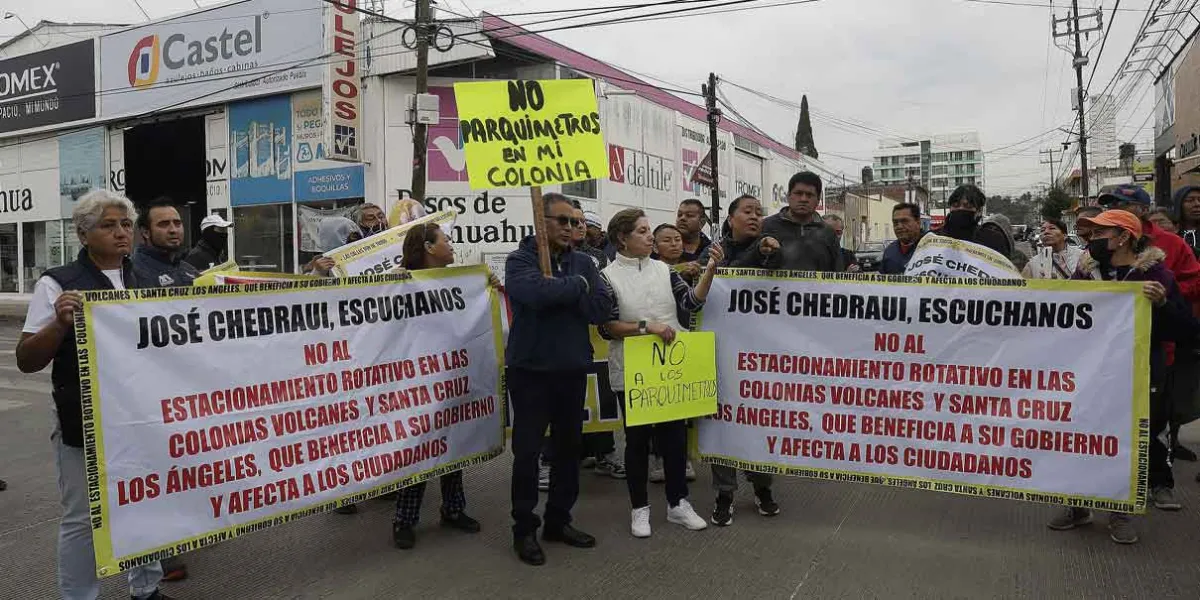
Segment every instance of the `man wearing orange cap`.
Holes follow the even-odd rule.
[[[1170,398],[1163,388],[1166,364],[1165,345],[1170,341],[1195,337],[1198,325],[1172,274],[1164,265],[1165,254],[1160,248],[1152,246],[1148,237],[1143,235],[1143,221],[1132,213],[1122,210],[1109,210],[1084,221],[1093,228],[1092,238],[1088,245],[1088,253],[1081,258],[1073,279],[1088,280],[1143,282],[1143,292],[1153,305],[1150,360],[1150,441],[1148,476],[1154,503],[1158,505],[1173,502],[1173,481],[1167,446],[1158,435],[1166,429],[1170,413]],[[1131,544],[1139,540],[1131,515],[1111,513],[1109,523],[1110,536],[1116,543]],[[1067,507],[1047,525],[1052,529],[1065,530],[1088,524],[1092,519],[1091,510]]]

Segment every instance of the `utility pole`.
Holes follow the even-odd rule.
[[[711,177],[711,215],[712,221],[710,225],[711,233],[714,237],[719,236],[720,226],[720,197],[718,167],[719,144],[717,136],[718,126],[721,116],[721,112],[717,105],[716,87],[717,79],[715,73],[710,73],[707,84],[702,85],[702,92],[705,97],[709,130]]]
[[[1051,149],[1039,151],[1039,154],[1049,154],[1049,160],[1041,160],[1039,164],[1049,164],[1050,168],[1050,176],[1049,183],[1051,187],[1055,187],[1055,176],[1056,172],[1054,166],[1054,150],[1052,147]]]
[[[1053,33],[1054,38],[1073,38],[1073,50],[1064,49],[1072,53],[1077,83],[1074,102],[1078,120],[1078,142],[1082,175],[1081,188],[1081,204],[1086,204],[1089,194],[1089,179],[1087,159],[1087,139],[1085,123],[1084,90],[1082,72],[1084,67],[1090,62],[1082,47],[1081,35],[1103,29],[1103,16],[1100,10],[1081,17],[1079,13],[1078,0],[1072,0],[1072,10],[1071,15],[1063,19],[1052,17]],[[1095,24],[1084,27],[1082,19],[1095,19]],[[1066,24],[1064,31],[1059,31],[1059,24]]]
[[[429,25],[430,17],[430,0],[416,0],[416,12],[414,25],[417,60],[414,103],[421,94],[428,94],[428,62],[429,34],[432,29]],[[411,187],[413,199],[418,202],[424,202],[426,195],[427,125],[416,121],[413,125],[413,163]]]

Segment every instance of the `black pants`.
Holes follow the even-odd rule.
[[[538,502],[538,461],[547,427],[550,426],[550,437],[553,454],[549,492],[544,515],[546,529],[558,529],[572,522],[570,514],[579,492],[579,462],[582,434],[582,419],[586,392],[587,376],[585,371],[571,372],[544,372],[510,368],[508,375],[514,418],[512,433],[513,462],[511,488],[513,527],[514,536],[519,537],[535,533],[542,523],[534,512]]]
[[[1172,412],[1172,391],[1161,386],[1151,389],[1149,405],[1150,419],[1150,438],[1148,476],[1148,483],[1151,489],[1162,487],[1174,488],[1174,482],[1171,464],[1169,458],[1169,449],[1170,423]]]
[[[1170,441],[1173,446],[1178,444],[1178,434],[1181,426],[1192,420],[1196,393],[1200,382],[1200,351],[1195,342],[1177,344],[1175,351],[1175,361],[1173,366],[1169,368],[1167,389],[1172,401],[1170,423]]]
[[[685,470],[687,459],[687,421],[680,420],[639,426],[626,426],[625,431],[626,440],[625,455],[627,482],[632,508],[641,508],[649,505],[648,492],[648,464],[652,439],[663,460],[665,476],[665,490],[669,507],[676,507],[688,494]],[[624,402],[624,393],[617,392],[618,401]]]

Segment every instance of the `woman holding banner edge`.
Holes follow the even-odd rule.
[[[680,275],[662,262],[649,258],[655,247],[652,230],[644,212],[639,209],[626,209],[617,213],[608,224],[608,237],[618,251],[615,260],[602,271],[613,303],[612,319],[600,327],[601,335],[610,341],[609,364],[610,383],[620,402],[624,406],[624,366],[623,339],[653,333],[669,344],[683,328],[677,317],[678,308],[692,313],[703,306],[718,264],[724,257],[719,245],[711,250],[705,270],[695,288],[690,288]],[[627,482],[632,507],[631,532],[634,537],[645,538],[651,536],[649,499],[647,491],[650,441],[653,436],[664,463],[668,505],[667,520],[694,531],[705,529],[708,523],[697,514],[687,499],[688,492],[686,479],[687,443],[686,421],[679,420],[640,426],[625,426],[626,442],[625,455]]]

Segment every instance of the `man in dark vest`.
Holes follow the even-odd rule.
[[[72,600],[98,598],[100,591],[94,556],[84,451],[80,386],[74,330],[75,313],[82,308],[81,290],[129,289],[138,285],[128,255],[132,251],[135,210],[129,199],[103,190],[94,190],[80,199],[72,214],[73,223],[83,248],[74,262],[49,270],[37,281],[16,353],[17,366],[24,373],[39,372],[52,363],[53,397],[57,421],[53,435],[63,511],[58,534],[58,584],[60,597]],[[166,598],[157,588],[163,574],[161,564],[154,562],[128,571],[129,589],[132,598],[159,600]]]

